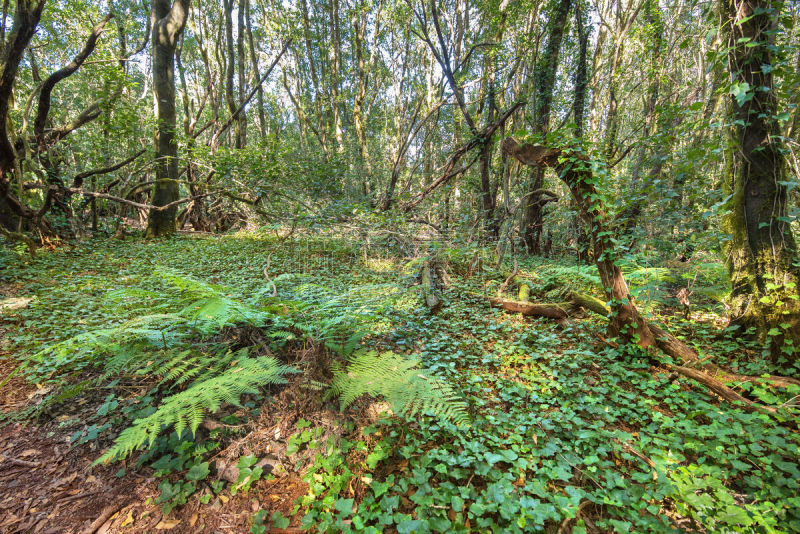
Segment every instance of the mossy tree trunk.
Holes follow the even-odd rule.
[[[153,188],[152,205],[163,206],[177,200],[179,195],[178,176],[178,154],[176,138],[175,65],[175,52],[177,42],[185,26],[189,10],[190,0],[177,0],[170,6],[169,0],[153,0],[151,15],[153,22],[152,49],[153,57],[153,81],[157,120],[155,133],[156,165],[156,181]],[[175,229],[177,205],[164,210],[150,210],[145,237],[159,237],[173,233]]]
[[[594,184],[596,180],[592,171],[591,163],[581,147],[567,147],[559,149],[527,144],[521,146],[512,138],[506,138],[502,144],[502,150],[527,165],[553,168],[568,188],[579,210],[591,240],[592,251],[605,293],[611,305],[611,313],[609,319],[609,335],[619,336],[644,348],[656,343],[656,339],[647,322],[638,311],[619,266],[620,252],[614,240],[613,227]]]
[[[543,137],[549,132],[550,118],[556,78],[556,73],[561,45],[568,23],[568,19],[573,0],[559,0],[554,6],[547,25],[547,42],[536,65],[535,90],[534,128],[532,134]],[[543,225],[544,205],[541,194],[536,193],[543,189],[545,168],[534,166],[531,170],[531,180],[530,191],[526,201],[522,232],[524,241],[529,253],[536,255],[540,254],[540,241]]]
[[[787,217],[787,168],[776,115],[777,109],[772,73],[775,63],[773,55],[779,2],[771,0],[721,0],[722,15],[727,32],[729,51],[728,58],[732,84],[728,107],[730,123],[724,180],[725,193],[729,196],[723,230],[730,236],[725,248],[728,268],[732,284],[732,322],[744,328],[754,327],[760,339],[770,339],[772,354],[775,359],[784,353],[797,362],[796,350],[800,345],[800,303],[797,284],[800,277],[796,244]]]

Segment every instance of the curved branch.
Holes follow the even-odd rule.
[[[81,188],[85,178],[97,175],[110,173],[119,169],[129,164],[147,151],[143,149],[132,156],[125,160],[109,166],[82,172],[74,175],[72,188]]]
[[[37,113],[34,123],[34,135],[38,143],[42,144],[44,140],[44,132],[51,105],[51,94],[56,84],[70,76],[76,72],[94,50],[98,40],[109,20],[113,18],[113,14],[109,13],[94,27],[83,48],[71,62],[53,73],[46,79],[42,86],[39,96],[39,101]]]

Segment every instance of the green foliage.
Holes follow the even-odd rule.
[[[271,357],[248,358],[244,349],[238,356],[236,363],[223,371],[217,376],[203,380],[198,380],[185,390],[167,397],[152,415],[135,421],[131,427],[124,430],[115,441],[114,445],[107,450],[96,462],[103,462],[121,459],[141,448],[152,444],[164,429],[173,427],[178,434],[188,427],[194,434],[208,412],[214,413],[225,403],[239,405],[239,399],[243,394],[256,392],[258,387],[285,382],[284,375],[293,371],[289,367],[282,365]]]
[[[671,519],[691,518],[708,531],[797,531],[800,527],[796,498],[800,447],[796,433],[763,414],[752,414],[723,405],[682,378],[675,379],[651,366],[651,357],[636,351],[604,348],[591,341],[604,333],[605,323],[595,316],[561,328],[545,319],[524,319],[486,306],[487,282],[501,283],[505,274],[485,266],[467,279],[451,270],[452,283],[442,289],[445,304],[438,314],[422,313],[413,294],[413,272],[383,267],[405,261],[341,238],[299,236],[278,245],[271,232],[207,239],[178,238],[158,243],[98,241],[70,255],[67,273],[61,253],[45,254],[34,264],[20,267],[16,279],[25,281],[31,304],[13,317],[22,326],[7,339],[17,354],[42,352],[41,346],[130,323],[143,332],[125,337],[123,329],[78,353],[66,351],[62,363],[49,366],[45,356],[29,362],[38,382],[63,386],[55,394],[71,400],[108,386],[78,430],[63,422],[65,434],[106,448],[110,432],[149,418],[175,395],[239,368],[239,360],[258,360],[262,341],[277,355],[288,337],[325,333],[337,348],[354,332],[369,331],[360,342],[374,349],[370,361],[389,351],[387,376],[429,384],[412,372],[446,383],[469,408],[470,425],[459,427],[440,417],[384,418],[369,428],[351,429],[344,420],[333,425],[342,436],[321,433],[313,418],[298,421],[286,441],[298,459],[315,455],[303,476],[310,490],[297,505],[314,531],[543,532],[570,519],[578,532],[582,525],[573,519],[582,502],[592,501],[587,513],[598,530],[661,533],[676,528]],[[138,465],[149,466],[170,484],[162,486],[164,506],[180,505],[209,482],[190,480],[203,475],[210,450],[236,429],[217,429],[204,443],[193,437],[186,418],[181,435],[164,427],[152,444],[145,441]],[[715,363],[744,375],[777,374],[777,370],[735,332],[718,328],[720,305],[700,298],[693,306],[709,320],[688,322],[665,315],[656,318],[699,347]],[[640,257],[622,265],[652,292],[653,314],[663,303],[655,289],[675,283],[695,289],[725,282],[713,261],[671,267],[672,282]],[[520,258],[520,272],[539,287],[572,281],[598,295],[600,287],[580,274],[595,276],[591,268]],[[799,391],[746,383],[730,385],[745,395],[775,405],[790,403]],[[240,311],[257,314],[248,319],[222,305],[215,313],[231,319],[196,316],[196,302],[216,295],[238,302]],[[170,272],[214,287],[212,292],[181,288],[163,276],[161,265],[170,265]],[[150,390],[132,402],[112,382],[145,382]],[[269,254],[279,297],[273,297],[262,273]],[[351,397],[376,385],[360,372]],[[163,324],[134,321],[145,314],[170,316]],[[733,513],[728,496],[748,512],[752,524]],[[262,400],[249,396],[238,400],[251,412]],[[475,246],[453,255],[471,262]],[[631,447],[654,462],[655,469],[629,451]],[[342,360],[339,377],[352,370]],[[225,280],[225,288],[209,281]],[[331,328],[316,325],[331,320]]]
[[[339,366],[333,366],[334,376],[331,385],[331,395],[339,397],[342,410],[363,394],[384,397],[394,411],[411,419],[419,415],[430,414],[442,419],[451,421],[458,425],[466,425],[469,421],[465,403],[447,383],[418,368],[418,362],[390,352],[379,353],[375,351],[361,350],[351,356],[345,369]]]

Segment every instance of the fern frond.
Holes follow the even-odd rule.
[[[390,352],[379,353],[375,351],[360,350],[353,354],[346,368],[334,365],[330,395],[339,397],[341,410],[345,408],[362,395],[383,396],[395,412],[411,418],[420,414],[430,414],[458,425],[468,424],[467,405],[445,381],[432,376],[417,367],[418,362]]]
[[[137,421],[119,435],[112,446],[95,463],[100,463],[124,458],[139,449],[153,444],[161,432],[171,427],[179,434],[187,428],[194,434],[207,413],[213,413],[219,410],[223,403],[238,404],[243,394],[256,391],[258,387],[271,384],[286,383],[285,375],[296,371],[292,368],[281,364],[272,357],[240,359],[236,366],[217,376],[203,381],[196,382],[186,390],[166,398],[154,413]]]

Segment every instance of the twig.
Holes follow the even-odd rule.
[[[4,461],[14,465],[22,467],[35,468],[40,466],[41,464],[37,462],[32,462],[9,457],[4,454],[0,454]]]
[[[95,521],[87,529],[82,532],[82,534],[93,534],[99,530],[108,520],[122,508],[123,504],[122,502],[117,502],[106,507]]]

